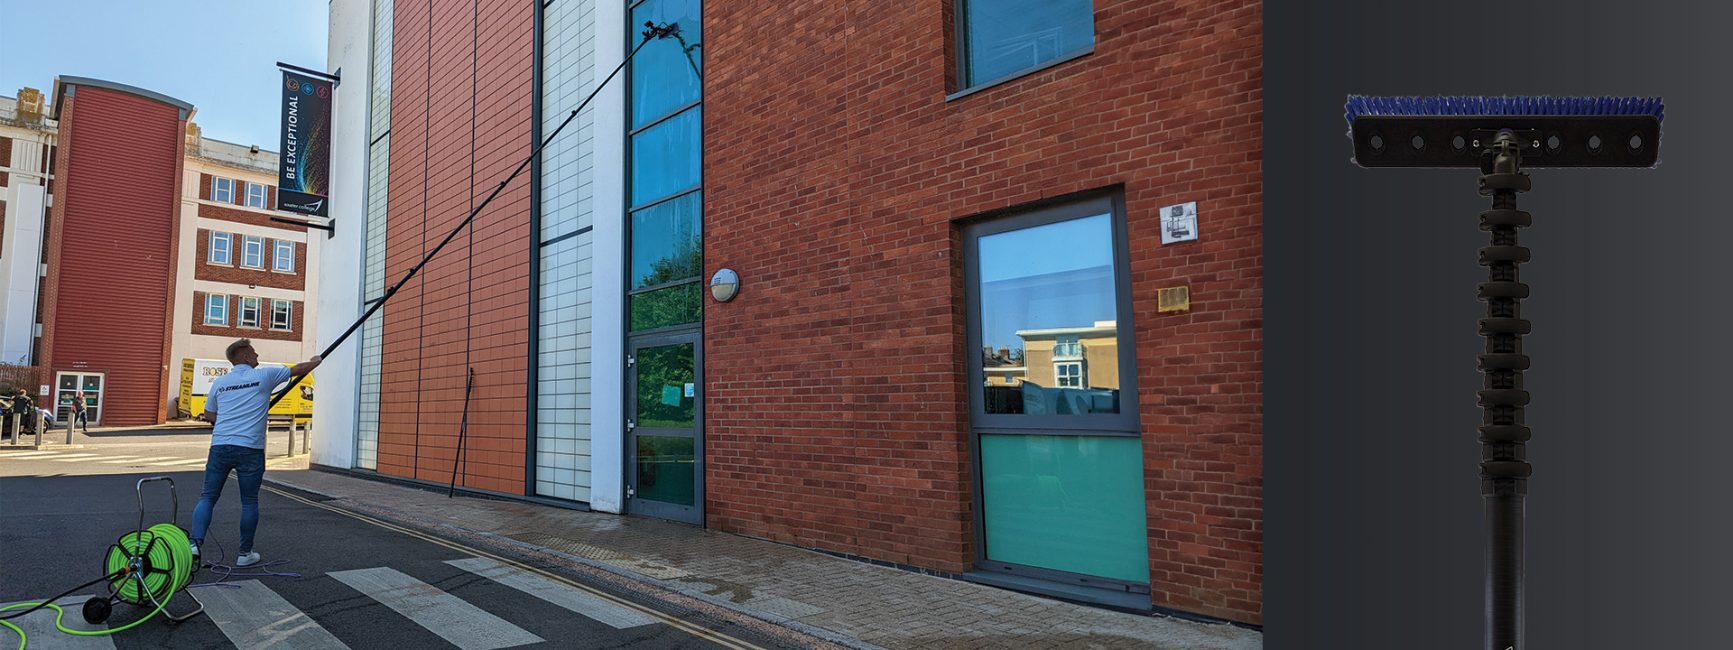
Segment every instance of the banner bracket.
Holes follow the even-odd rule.
[[[340,80],[340,74],[334,74],[310,69],[281,62],[275,64],[280,68],[294,71],[300,73],[319,77],[333,82],[334,87]]]
[[[334,225],[327,223],[320,223],[308,220],[293,219],[276,216],[270,216],[270,221],[302,226],[315,229],[323,230],[334,234],[335,230]]]

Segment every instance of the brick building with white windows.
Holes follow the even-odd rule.
[[[309,297],[317,284],[317,276],[306,273],[321,236],[303,226],[271,221],[278,159],[276,152],[190,135],[183,182],[180,245],[191,253],[178,258],[176,301],[183,306],[174,315],[173,359],[222,360],[224,348],[237,337],[251,338],[264,361],[291,362],[316,354],[310,337],[302,336],[312,322]]]
[[[196,110],[189,103],[143,89],[102,80],[62,76],[49,93],[21,88],[19,100],[0,100],[0,155],[10,152],[0,182],[12,199],[0,235],[0,281],[7,289],[0,324],[8,364],[34,367],[47,391],[37,397],[66,415],[77,391],[84,390],[93,425],[150,425],[180,416],[183,375],[189,366],[221,365],[225,346],[236,337],[252,338],[264,362],[294,362],[315,354],[312,337],[303,335],[314,323],[312,294],[318,282],[306,272],[318,263],[320,238],[303,226],[273,221],[277,153],[203,137],[192,119]]]

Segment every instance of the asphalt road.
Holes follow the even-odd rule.
[[[207,605],[206,613],[177,626],[159,620],[107,637],[77,638],[42,629],[53,625],[50,612],[30,614],[31,648],[251,648],[279,641],[278,647],[325,648],[655,648],[780,647],[774,640],[754,636],[750,631],[635,594],[588,583],[570,572],[382,526],[317,506],[318,497],[267,490],[261,492],[261,518],[255,547],[266,560],[288,560],[269,570],[299,573],[299,577],[230,578],[231,586],[194,587],[187,592]],[[207,436],[179,433],[93,438],[82,448],[38,452],[0,451],[0,604],[43,599],[101,574],[101,559],[111,543],[138,524],[137,480],[146,476],[170,476],[179,490],[179,525],[188,527],[200,485]],[[204,549],[205,560],[231,563],[238,539],[239,489],[231,478],[217,509]],[[145,485],[146,526],[170,520],[169,490],[157,483]],[[118,603],[108,625],[118,627],[146,612]],[[183,595],[169,605],[176,613],[197,606]],[[195,584],[219,579],[208,569],[194,576]],[[10,647],[13,632],[0,628],[0,647]],[[78,592],[79,599],[106,591],[98,585]],[[67,619],[80,619],[74,607]]]

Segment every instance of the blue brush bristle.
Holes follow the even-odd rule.
[[[1664,118],[1663,102],[1660,97],[1610,97],[1486,96],[1374,96],[1352,95],[1347,100],[1345,117],[1351,125],[1357,117],[1366,116],[1652,116],[1659,120]]]

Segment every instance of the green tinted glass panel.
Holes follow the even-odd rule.
[[[630,296],[630,311],[631,331],[637,331],[696,322],[700,319],[702,288],[698,281]]]
[[[636,206],[698,186],[701,174],[701,107],[695,107],[631,136],[631,204]]]
[[[632,214],[631,267],[633,289],[657,285],[700,276],[702,271],[700,228],[701,192],[695,192]]]
[[[678,37],[656,40],[644,46],[632,60],[632,126],[636,128],[675,109],[698,99],[701,91],[699,73],[702,69],[701,25],[698,0],[648,0],[633,10],[631,42],[634,46],[640,39],[645,21],[658,24],[669,23],[678,24]]]
[[[636,354],[635,365],[637,373],[637,426],[657,428],[690,428],[694,426],[695,399],[694,346],[690,342],[673,345],[639,348]]]
[[[689,506],[695,504],[695,447],[693,438],[685,437],[641,436],[637,436],[636,464],[637,470],[636,498]]]
[[[1009,435],[981,435],[981,454],[986,548],[988,559],[1138,583],[1148,583],[1147,526],[1140,440],[1132,437]]]

